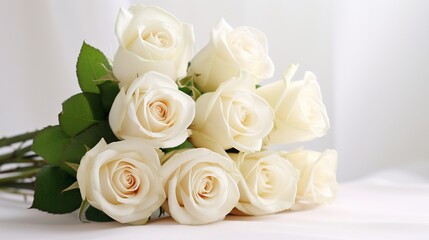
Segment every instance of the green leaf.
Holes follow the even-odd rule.
[[[85,216],[86,220],[97,222],[109,222],[114,221],[113,219],[103,212],[97,209],[92,206],[89,206],[85,212]]]
[[[59,167],[67,172],[72,176],[76,176],[76,164],[80,163],[81,159],[86,153],[88,148],[92,148],[103,138],[109,143],[118,140],[113,133],[107,121],[103,121],[93,125],[83,131],[77,135],[73,137],[68,136],[59,126],[51,126],[44,129],[36,136],[33,145],[33,150],[50,164]]]
[[[64,164],[61,165],[62,168],[73,175],[77,172],[70,166],[70,162],[71,163],[79,164],[82,158],[88,150],[86,149],[94,147],[103,137],[107,143],[109,143],[118,140],[113,133],[109,126],[108,122],[104,121],[96,124],[84,130],[84,131],[72,138],[64,148],[63,153],[63,158]]]
[[[73,96],[67,100],[63,104],[63,110],[59,118],[60,125],[64,132],[65,132],[71,136],[74,136],[84,130],[90,126],[94,124],[106,120],[106,114],[103,109],[101,100],[100,95],[96,94],[86,93],[80,93]]]
[[[69,213],[79,208],[82,201],[80,193],[78,189],[62,192],[65,189],[76,181],[76,179],[72,177],[58,167],[46,165],[38,173],[36,177],[35,193],[33,203],[31,207],[50,213],[59,214]]]
[[[104,54],[99,50],[83,42],[78,59],[76,68],[77,74],[78,79],[80,87],[83,92],[92,93],[99,93],[99,90],[97,86],[97,81],[107,75],[111,69],[109,62]]]
[[[67,134],[63,132],[60,126],[51,126],[44,128],[41,132],[37,134],[33,142],[32,149],[36,154],[40,156],[44,159],[50,164],[54,165],[59,166],[63,163],[63,152],[66,146],[69,142],[70,138]]]
[[[117,141],[116,137],[115,137],[110,128],[109,124],[106,122],[101,122],[94,125],[85,130],[78,135],[70,139],[70,142],[65,146],[64,153],[64,159],[69,163],[74,163],[79,164],[80,160],[87,151],[87,148],[91,148],[95,146],[103,137],[107,143],[108,142]]]
[[[194,148],[194,145],[189,141],[187,140],[185,141],[181,144],[173,148],[165,148],[161,150],[165,153],[166,153],[177,150],[190,148]]]
[[[116,97],[120,90],[119,91],[119,87],[117,83],[113,81],[107,81],[97,86],[101,89],[100,90],[101,99],[104,110],[108,113],[109,113],[112,105]]]

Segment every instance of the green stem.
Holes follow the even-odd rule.
[[[30,132],[13,136],[11,137],[4,137],[0,139],[0,147],[9,146],[15,143],[22,142],[29,140],[32,140],[40,130],[36,130],[31,132]]]
[[[38,164],[38,163],[34,161],[34,165],[28,166],[23,166],[25,167],[19,166],[18,167],[6,170],[0,171],[0,174],[12,173],[16,172],[20,172],[29,170],[34,169],[39,169],[44,165]]]
[[[31,150],[32,146],[31,140],[35,139],[36,134],[40,132],[40,130],[33,131],[9,137],[0,138],[0,150],[4,150],[0,156],[0,191],[26,195],[28,190],[34,190],[34,177],[37,173],[37,172],[47,163]]]
[[[1,178],[0,179],[0,184],[4,183],[8,183],[12,182],[16,180],[18,180],[35,176],[36,174],[40,169],[41,168],[37,168],[28,170],[20,172],[12,176]]]
[[[34,182],[13,182],[9,183],[0,183],[0,190],[7,189],[19,189],[30,190],[34,190]]]
[[[46,162],[42,160],[30,160],[26,159],[24,160],[9,162],[2,165],[5,166],[9,166],[16,167],[13,169],[19,171],[22,170],[24,168],[32,167],[36,167],[40,168],[47,164],[46,163]],[[6,171],[12,172],[12,169],[8,170],[6,170],[0,171],[0,173],[4,173]],[[8,165],[9,164],[11,165]]]
[[[40,165],[42,166],[46,164],[46,161],[41,159],[39,159],[35,157],[30,157],[30,158],[23,156],[25,157],[16,158],[12,158],[8,160],[10,161],[4,160],[5,161],[0,161],[0,166],[3,165],[15,163],[18,164],[24,163],[22,164],[29,163],[36,165]]]
[[[19,148],[15,150],[12,152],[1,155],[0,156],[0,164],[8,160],[12,160],[12,162],[16,159],[20,158],[26,153],[31,151],[31,149],[32,145],[21,148]]]

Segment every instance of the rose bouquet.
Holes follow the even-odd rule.
[[[227,214],[254,215],[270,214],[290,209],[300,204],[315,205],[326,203],[334,199],[337,188],[336,176],[337,154],[334,150],[319,152],[300,149],[290,152],[269,150],[270,145],[307,141],[325,135],[329,127],[329,122],[315,75],[310,72],[305,73],[303,80],[292,81],[298,65],[289,65],[282,79],[262,86],[260,82],[273,76],[274,66],[268,54],[265,33],[250,27],[232,27],[223,19],[212,30],[210,42],[193,57],[194,38],[192,26],[181,22],[171,14],[155,6],[133,5],[128,10],[120,9],[116,23],[116,35],[120,45],[111,63],[100,50],[84,42],[77,61],[77,78],[82,91],[63,102],[58,125],[47,127],[39,131],[1,139],[0,144],[4,151],[0,157],[0,189],[22,193],[26,190],[34,190],[33,208],[56,214],[69,213],[78,210],[81,221],[117,221],[122,223],[141,224],[156,216],[169,215],[180,224],[205,224],[224,219]]]

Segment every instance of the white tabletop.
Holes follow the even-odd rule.
[[[340,184],[340,191],[336,200],[333,204],[309,210],[290,211],[268,216],[256,217],[246,217],[228,216],[225,221],[202,226],[191,226],[179,225],[169,218],[158,220],[143,226],[132,226],[115,223],[82,223],[78,221],[76,214],[58,215],[52,215],[28,208],[29,204],[0,194],[0,239],[124,239],[235,239],[409,239],[429,239],[429,163],[424,163],[413,167],[385,170],[356,181]]]

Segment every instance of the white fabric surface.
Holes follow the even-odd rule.
[[[337,199],[333,204],[308,210],[295,211],[260,217],[246,217],[228,216],[225,221],[202,226],[186,226],[177,224],[170,218],[161,219],[143,226],[132,226],[115,223],[79,223],[76,214],[58,215],[51,215],[35,210],[27,210],[29,203],[19,202],[4,195],[0,196],[0,235],[2,239],[142,239],[287,239],[429,239],[429,162],[423,162],[406,167],[382,171],[353,182],[342,183]]]

